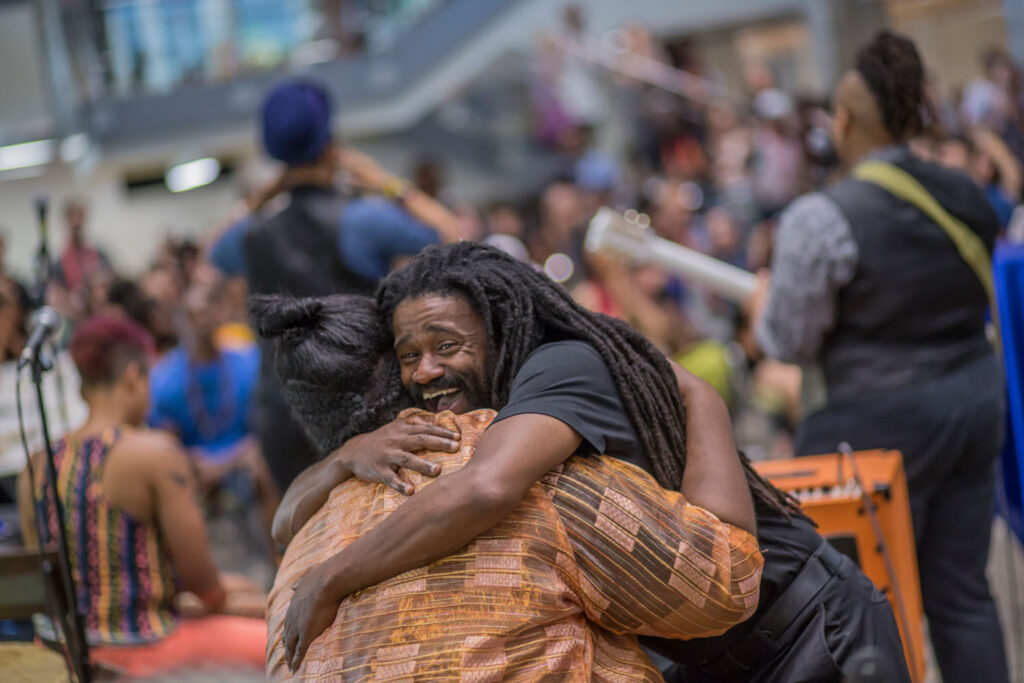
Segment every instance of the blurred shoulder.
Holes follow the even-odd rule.
[[[160,430],[139,428],[125,430],[120,440],[115,447],[119,458],[141,467],[154,468],[176,465],[187,464],[187,456],[178,439],[168,432]]]
[[[780,215],[780,230],[789,225],[809,226],[814,222],[824,218],[844,220],[841,211],[835,201],[824,192],[814,191],[803,195],[792,201]]]

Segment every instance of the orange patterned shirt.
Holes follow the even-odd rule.
[[[353,594],[341,603],[334,623],[313,642],[296,677],[301,680],[364,681],[472,681],[480,683],[505,680],[614,681],[661,681],[660,674],[637,644],[635,633],[681,639],[717,635],[752,615],[756,608],[763,560],[754,536],[685,501],[681,494],[664,490],[643,470],[613,458],[575,456],[537,482],[510,516],[457,553]],[[306,523],[288,547],[269,598],[267,675],[273,680],[289,679],[281,631],[296,580],[380,523],[405,497],[385,487],[351,480],[336,487],[324,507]],[[471,457],[478,439],[495,415],[491,410],[456,416],[448,411],[435,416],[438,424],[462,433],[459,453],[428,452],[422,456],[440,464],[444,474],[461,468]],[[416,487],[429,485],[432,479],[408,472]]]

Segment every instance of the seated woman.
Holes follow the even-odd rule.
[[[326,630],[313,641],[295,676],[328,680],[362,680],[406,677],[427,680],[536,680],[549,675],[560,680],[661,680],[659,672],[640,648],[633,633],[685,638],[718,634],[749,617],[757,606],[762,560],[754,536],[689,503],[678,493],[662,490],[649,474],[630,464],[610,458],[573,457],[534,485],[509,517],[454,554],[356,593],[328,612]],[[253,319],[262,336],[277,338],[276,365],[286,397],[314,444],[326,454],[351,437],[390,422],[406,401],[395,363],[372,300],[354,295],[317,299],[254,298]],[[408,499],[390,487],[348,479],[333,489],[324,505],[308,519],[289,544],[269,599],[267,676],[274,680],[287,678],[294,662],[285,661],[289,614],[304,607],[294,588],[297,580],[367,532]],[[446,440],[430,441],[420,457],[443,476],[465,465],[495,412],[483,409],[460,415],[409,410],[401,414],[409,422],[429,423],[458,433],[458,445]],[[419,489],[437,480],[410,472],[410,483]]]
[[[93,662],[134,677],[161,674],[176,668],[263,666],[266,628],[263,619],[229,614],[262,615],[265,600],[258,588],[243,579],[219,574],[211,556],[207,532],[195,496],[195,486],[186,454],[170,436],[142,428],[149,404],[147,371],[154,344],[148,333],[125,317],[106,315],[86,320],[76,327],[69,349],[81,376],[82,393],[89,409],[85,424],[56,443],[57,495],[63,505],[64,519],[58,519],[46,479],[43,454],[32,456],[34,481],[27,470],[20,475],[18,497],[24,538],[29,546],[55,544],[58,524],[64,524],[78,603],[83,615]],[[182,588],[195,595],[188,596],[205,616],[183,619],[175,602]],[[43,639],[54,639],[48,622],[39,619],[36,630]]]

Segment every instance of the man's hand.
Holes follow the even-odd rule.
[[[220,587],[226,594],[222,602],[214,613],[197,594],[183,590],[174,597],[179,611],[185,618],[196,618],[215,613],[256,618],[264,618],[266,610],[266,594],[260,586],[244,576],[232,573],[222,572],[219,576]]]
[[[710,384],[670,360],[686,412],[686,437],[687,459],[680,490],[689,502],[710,512],[721,520],[756,535],[756,523],[752,499],[742,463],[735,446],[727,407],[722,399]]]
[[[327,589],[331,576],[329,562],[325,562],[302,577],[297,583],[286,614],[283,629],[283,641],[285,645],[285,660],[293,674],[301,664],[310,645],[335,620],[340,601],[330,595]]]
[[[385,484],[399,493],[410,495],[414,492],[414,487],[397,473],[400,468],[416,471],[428,476],[436,476],[440,471],[440,466],[413,455],[418,451],[429,450],[455,452],[459,449],[460,434],[421,419],[413,418],[409,420],[399,418],[373,432],[354,437],[329,456],[362,481]]]

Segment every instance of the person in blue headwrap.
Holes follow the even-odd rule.
[[[316,296],[371,291],[397,260],[414,255],[429,244],[458,240],[457,219],[445,207],[409,183],[388,172],[366,155],[338,144],[331,133],[332,107],[327,91],[316,82],[294,78],[275,86],[266,97],[260,114],[263,146],[270,156],[286,164],[281,177],[268,194],[288,194],[282,208],[272,211],[266,203],[232,226],[211,246],[210,261],[227,275],[245,275],[252,293]],[[272,364],[264,361],[254,403],[256,432],[277,484],[284,490],[296,475],[316,460],[316,454],[293,421],[281,394]],[[345,196],[335,181],[342,171],[352,186],[365,192],[361,197]]]

